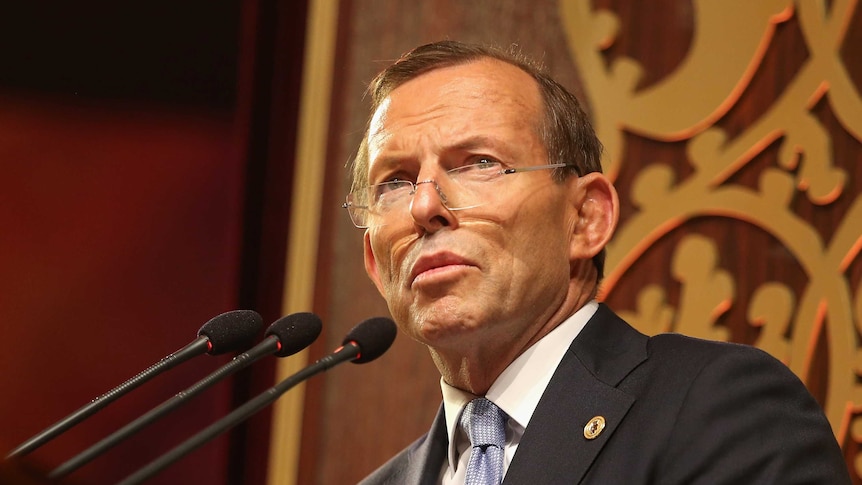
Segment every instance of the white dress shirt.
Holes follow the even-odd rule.
[[[591,301],[516,358],[501,374],[491,386],[485,396],[508,415],[504,467],[504,475],[540,399],[569,346],[598,308],[597,301]],[[444,461],[439,482],[443,485],[463,485],[470,453],[470,442],[465,432],[458,425],[461,413],[465,405],[477,396],[449,385],[441,379],[444,410],[449,440],[448,459]]]

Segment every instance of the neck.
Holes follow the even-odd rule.
[[[505,369],[517,356],[504,356],[486,347],[468,355],[461,353],[451,353],[430,348],[430,352],[433,360],[445,382],[455,387],[479,396],[485,395],[491,386]]]
[[[574,273],[568,291],[561,304],[547,314],[542,314],[533,324],[528,326],[530,330],[519,335],[512,335],[495,338],[488,336],[479,342],[468,343],[457,348],[441,348],[429,347],[431,355],[443,379],[450,385],[479,396],[484,396],[504,370],[525,351],[545,336],[595,297],[596,290],[594,270],[590,262],[587,266]]]

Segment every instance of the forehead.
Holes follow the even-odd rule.
[[[374,113],[369,128],[367,143],[371,160],[384,146],[399,141],[399,136],[426,135],[431,131],[440,138],[456,144],[458,137],[475,136],[483,132],[526,131],[531,135],[536,134],[541,114],[542,100],[537,83],[530,75],[514,65],[494,59],[481,59],[464,64],[440,68],[424,73],[394,89],[380,104]]]

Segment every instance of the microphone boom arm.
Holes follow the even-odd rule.
[[[95,399],[36,435],[24,442],[6,455],[6,460],[19,456],[26,455],[97,412],[109,404],[157,375],[209,350],[209,339],[204,336],[200,336],[181,349],[163,358],[159,361],[130,379]]]
[[[332,353],[320,359],[258,395],[200,432],[140,469],[116,485],[135,485],[141,483],[222,433],[235,426],[275,401],[283,394],[298,384],[317,374],[325,371],[338,364],[359,357],[360,347],[351,341]]]
[[[49,478],[54,479],[62,478],[97,457],[107,450],[178,407],[221,380],[242,369],[261,358],[276,351],[279,345],[278,338],[268,336],[263,345],[259,345],[254,348],[235,357],[227,364],[198,382],[164,402],[125,426],[59,466],[49,474]]]

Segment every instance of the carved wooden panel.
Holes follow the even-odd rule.
[[[848,33],[862,26],[855,2],[765,2],[694,2],[673,21],[692,25],[689,46],[667,73],[648,78],[649,56],[643,49],[651,38],[625,26],[641,22],[643,12],[598,8],[585,1],[560,4],[571,52],[577,57],[598,131],[607,148],[606,171],[616,178],[627,207],[622,223],[609,249],[609,273],[604,286],[605,298],[618,308],[630,308],[622,315],[646,333],[674,331],[705,338],[743,342],[760,347],[785,362],[811,388],[825,410],[840,443],[855,450],[853,411],[859,407],[857,329],[862,321],[859,252],[862,247],[862,169],[862,105],[858,45],[848,41]]]

